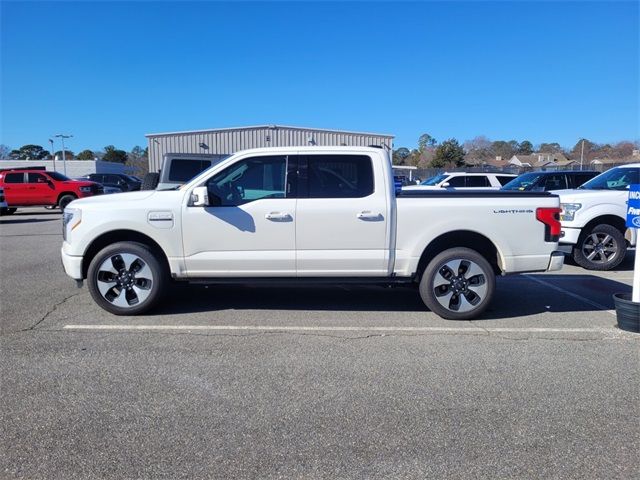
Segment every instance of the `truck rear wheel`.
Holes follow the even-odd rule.
[[[430,310],[445,319],[458,320],[466,320],[475,318],[483,312],[491,302],[495,289],[495,277],[494,270],[486,259],[476,251],[468,248],[459,247],[446,250],[440,253],[429,262],[420,281],[419,289],[422,300]]]
[[[579,265],[588,270],[597,270],[601,271],[610,270],[616,267],[624,260],[627,248],[626,241],[622,233],[612,225],[604,224],[593,226],[589,231],[583,231],[572,251],[572,258]]]
[[[91,262],[88,271],[88,286],[91,296],[98,305],[109,312],[116,315],[135,315],[146,312],[155,306],[161,298],[166,284],[167,273],[154,253],[144,245],[131,242],[119,242],[106,247],[97,254]]]

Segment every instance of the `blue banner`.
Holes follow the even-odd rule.
[[[630,228],[635,228],[640,229],[640,184],[634,184],[630,186],[628,198],[627,213],[627,219],[626,226]]]

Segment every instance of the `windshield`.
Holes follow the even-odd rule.
[[[55,171],[50,171],[46,172],[50,177],[57,181],[70,181],[71,179],[60,173]]]
[[[635,184],[640,183],[640,168],[626,168],[616,167],[601,174],[579,187],[579,189],[602,190],[626,190],[630,184]]]
[[[517,177],[506,184],[502,188],[502,190],[513,190],[526,191],[531,190],[538,181],[542,176],[540,173],[527,173]]]
[[[441,182],[449,176],[445,174],[441,174],[427,179],[421,183],[421,185],[428,186],[434,186]]]

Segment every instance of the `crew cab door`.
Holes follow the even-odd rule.
[[[243,157],[210,177],[206,182],[209,199],[209,207],[185,206],[183,212],[183,241],[185,265],[189,277],[248,277],[295,276],[295,214],[296,207],[294,174],[287,174],[296,170],[296,157],[283,155]]]
[[[9,172],[4,174],[4,188],[6,200],[9,206],[18,205],[27,205],[26,201],[28,201],[28,186],[25,180],[25,174],[22,172]]]
[[[34,172],[27,172],[27,178],[28,182],[27,187],[28,198],[29,204],[37,205],[48,204],[55,204],[57,200],[55,188],[51,180],[46,176],[40,173]]]
[[[297,271],[299,277],[328,276],[386,276],[389,261],[388,252],[388,234],[389,222],[388,193],[381,168],[374,168],[372,157],[360,154],[322,154],[301,155],[298,173],[298,200],[296,212],[296,237]]]

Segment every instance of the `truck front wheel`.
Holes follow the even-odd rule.
[[[593,227],[587,231],[583,231],[579,238],[577,243],[572,252],[572,258],[579,265],[588,270],[597,270],[601,271],[610,270],[616,267],[623,261],[626,254],[626,241],[622,233],[616,228],[611,225],[605,224],[601,224]]]
[[[422,300],[430,310],[445,319],[460,320],[467,320],[475,318],[483,312],[490,303],[495,291],[495,275],[493,269],[487,260],[477,252],[468,248],[459,247],[446,250],[440,253],[429,262],[420,281],[419,289]]]
[[[147,311],[154,307],[161,298],[166,282],[166,272],[154,253],[143,244],[129,242],[119,242],[106,247],[97,254],[91,262],[88,271],[88,286],[91,296],[98,305],[109,312],[118,315],[136,315]]]

